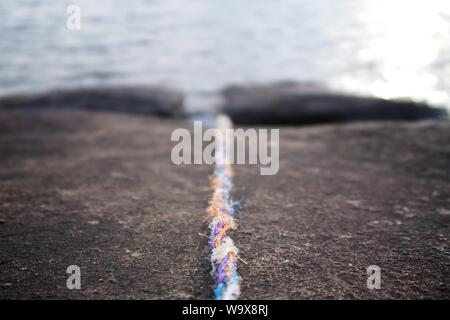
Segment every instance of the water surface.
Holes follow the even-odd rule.
[[[262,82],[291,79],[322,82],[343,90],[372,94],[386,98],[406,97],[438,104],[450,105],[450,0],[425,1],[325,0],[320,1],[300,0],[217,1],[213,0],[94,0],[53,1],[49,0],[1,0],[0,5],[0,95],[44,91],[55,88],[107,85],[149,85],[160,84],[186,90],[190,107],[201,107],[202,98],[231,83]],[[81,7],[81,31],[66,29],[66,8],[70,3]]]

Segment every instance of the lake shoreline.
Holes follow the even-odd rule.
[[[236,124],[249,125],[303,125],[363,121],[397,121],[448,118],[448,111],[444,108],[410,100],[387,100],[375,97],[353,95],[331,90],[320,84],[284,81],[260,85],[231,85],[216,93],[218,98],[206,109],[191,113],[186,106],[186,94],[180,90],[157,86],[134,86],[100,87],[73,89],[61,89],[38,94],[25,94],[0,97],[0,109],[13,110],[20,112],[39,112],[45,110],[73,110],[104,111],[144,115],[151,115],[177,119],[187,119],[211,117],[219,113],[228,114]]]

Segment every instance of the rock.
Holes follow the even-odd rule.
[[[181,115],[182,111],[184,95],[179,91],[160,87],[106,87],[104,88],[91,88],[72,90],[58,90],[47,93],[41,94],[18,96],[8,96],[0,99],[0,108],[8,108],[32,110],[53,109],[67,109],[105,111],[111,111],[138,114],[147,114],[165,117],[177,117]]]
[[[203,213],[211,193],[207,186],[212,167],[207,165],[175,166],[170,159],[171,151],[170,136],[175,128],[193,128],[190,124],[175,120],[124,114],[80,111],[42,113],[29,115],[4,111],[0,116],[0,203],[11,204],[0,208],[0,218],[7,222],[0,226],[0,299],[23,299],[49,296],[60,299],[211,299],[214,284],[209,260],[208,227]],[[242,277],[242,299],[343,299],[349,295],[359,299],[450,299],[448,229],[448,215],[436,213],[437,208],[448,209],[446,199],[450,198],[447,169],[450,150],[450,121],[429,121],[427,127],[417,123],[366,123],[298,128],[284,126],[280,131],[280,170],[275,176],[260,176],[259,166],[235,165],[235,191],[247,189],[242,217],[238,218],[239,227],[231,234],[239,249],[239,272]],[[82,290],[66,290],[66,267],[73,264],[82,267]],[[382,287],[375,293],[367,288],[366,270],[372,263],[381,267]],[[395,205],[408,208],[416,217],[408,218],[395,212]],[[423,203],[417,198],[434,192],[437,196]],[[115,179],[111,172],[118,172],[133,179]],[[344,200],[360,201],[361,205],[353,207]],[[36,210],[42,203],[53,210]],[[99,221],[99,225],[90,225],[87,221]],[[28,272],[20,271],[19,267],[28,267]]]
[[[333,122],[343,122],[361,120],[413,120],[444,117],[448,114],[445,110],[431,107],[426,104],[403,100],[389,100],[338,93],[317,84],[311,83],[280,82],[266,85],[230,86],[223,91],[224,99],[223,112],[227,114],[238,124],[307,124]]]
[[[442,208],[438,208],[437,210],[440,215],[450,216],[450,209]]]

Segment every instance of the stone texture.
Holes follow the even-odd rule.
[[[160,299],[211,298],[213,281],[210,275],[207,240],[203,235],[208,233],[204,212],[209,197],[208,178],[212,167],[200,165],[174,166],[170,160],[170,135],[173,129],[188,124],[171,120],[120,114],[89,112],[40,113],[33,116],[2,111],[0,119],[0,298],[68,298],[91,299],[127,298]],[[258,166],[235,166],[236,197],[244,187],[246,201],[238,230],[232,235],[240,249],[242,284],[242,299],[317,299],[328,298],[351,299],[450,298],[450,246],[450,216],[446,213],[450,207],[449,167],[450,159],[450,126],[448,122],[424,121],[416,123],[374,123],[320,126],[309,128],[283,127],[280,133],[280,172],[275,176],[260,176]],[[73,264],[80,265],[82,274],[82,289],[71,291],[66,288],[66,267]],[[366,289],[366,267],[374,264],[381,268],[382,289],[374,291]]]

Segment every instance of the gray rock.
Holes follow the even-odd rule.
[[[424,103],[419,103],[411,101],[395,100],[387,100],[378,98],[357,96],[334,92],[317,84],[307,83],[282,82],[273,84],[261,85],[233,86],[228,87],[223,91],[224,101],[222,111],[230,116],[236,124],[303,124],[333,122],[341,122],[361,120],[414,120],[432,118],[445,117],[446,113],[443,109],[433,108]]]
[[[71,90],[58,90],[43,94],[4,97],[0,101],[0,107],[7,108],[34,110],[53,109],[71,109],[82,110],[111,111],[138,114],[148,114],[166,117],[177,117],[181,115],[184,95],[179,91],[160,87],[106,87],[104,88],[91,88]]]
[[[32,116],[4,111],[0,116],[0,219],[5,221],[0,226],[0,299],[212,299],[214,282],[210,274],[208,239],[200,235],[209,232],[202,213],[208,205],[208,179],[213,167],[207,165],[174,165],[170,159],[171,150],[170,135],[177,128],[193,129],[191,125],[175,120],[124,114],[80,111],[40,113]],[[450,121],[426,121],[415,123],[365,123],[308,127],[304,128],[286,127],[280,130],[280,171],[275,176],[260,176],[259,166],[235,165],[235,196],[240,197],[242,188],[246,189],[243,215],[238,218],[239,228],[231,233],[240,251],[239,273],[242,277],[242,299],[450,299],[450,238],[449,217],[442,209],[447,209],[450,197],[449,171],[450,141]],[[72,264],[81,266],[82,290],[66,289],[66,268]],[[368,290],[366,270],[373,263],[381,268],[381,290]]]

